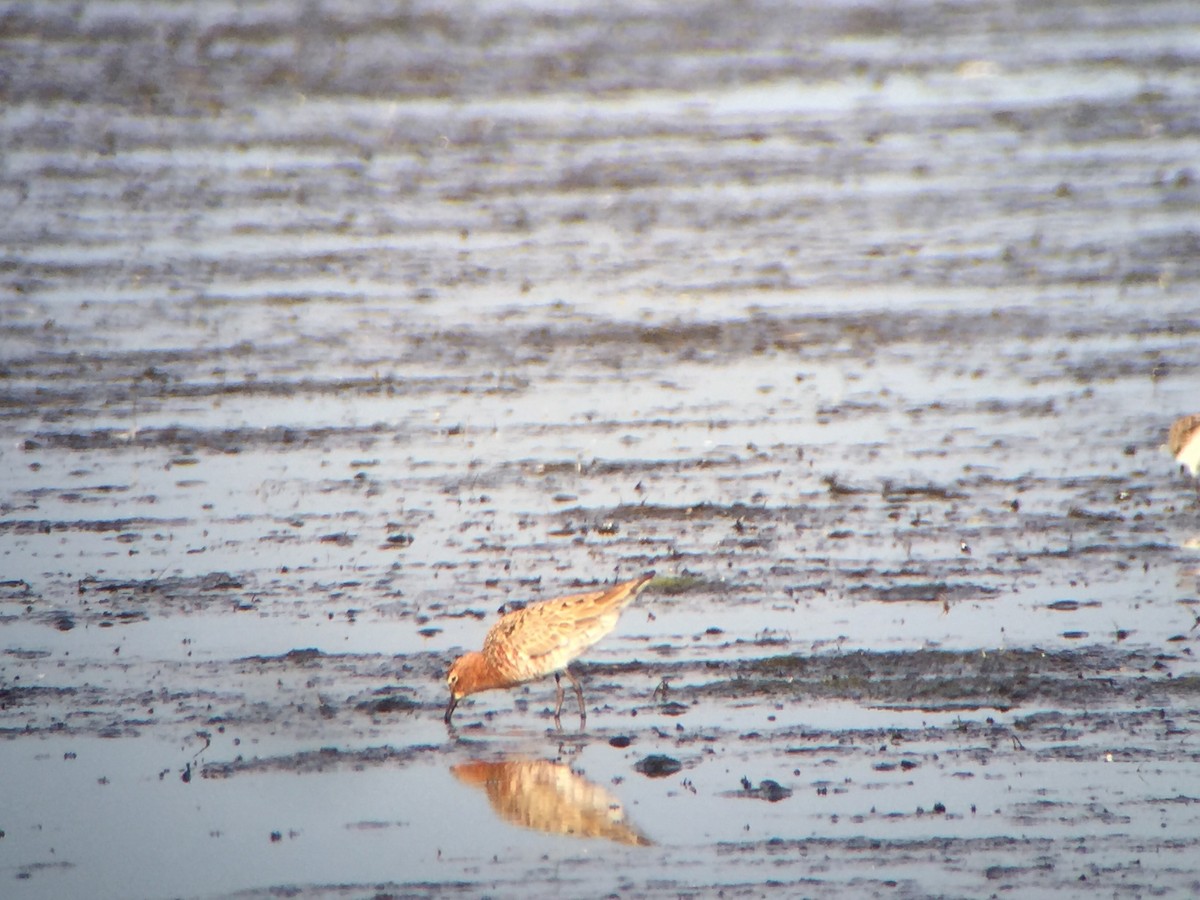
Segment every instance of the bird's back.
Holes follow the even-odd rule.
[[[521,682],[562,670],[574,659],[613,630],[623,609],[634,600],[654,573],[647,574],[605,590],[569,595],[535,603],[504,615],[488,633],[482,651],[490,664],[514,682]]]

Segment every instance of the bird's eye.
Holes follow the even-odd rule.
[[[447,683],[451,688],[457,683],[458,679],[457,674],[452,673],[447,676]]]

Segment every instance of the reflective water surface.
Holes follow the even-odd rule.
[[[0,638],[0,897],[728,896],[1194,894],[1198,871],[1200,497],[1161,448],[1173,417],[1199,410],[1197,9],[1194,3],[615,6],[491,3],[449,13],[422,4],[293,7],[264,3],[28,5],[3,14],[0,138]],[[591,589],[651,569],[660,577],[579,665],[589,702],[586,733],[552,729],[553,683],[467,698],[448,732],[441,720],[449,660],[480,642],[501,604]]]

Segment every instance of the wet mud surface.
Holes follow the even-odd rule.
[[[1174,417],[1200,409],[1199,14],[1193,3],[543,7],[502,3],[449,13],[421,5],[180,7],[164,3],[15,7],[0,14],[1,96],[0,461],[0,896],[729,896],[1193,896],[1200,888],[1200,496],[1161,447]],[[594,588],[653,568],[659,576],[582,664],[588,730],[553,730],[551,681],[463,701],[451,732],[442,723],[448,662],[479,643],[501,605]]]

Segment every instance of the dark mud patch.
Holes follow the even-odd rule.
[[[51,534],[64,531],[95,533],[116,532],[120,534],[136,533],[141,530],[161,529],[165,530],[189,524],[186,519],[158,519],[141,517],[120,519],[89,519],[46,521],[41,521],[22,519],[9,519],[0,524],[0,531],[18,535]]]
[[[356,710],[370,715],[374,717],[389,716],[404,713],[416,713],[423,710],[427,707],[405,695],[392,693],[388,690],[384,695],[360,702],[355,706]]]
[[[390,436],[392,430],[380,423],[355,429],[286,427],[207,430],[174,427],[166,428],[140,428],[134,434],[124,430],[109,429],[86,432],[39,432],[25,443],[23,449],[30,453],[51,449],[90,450],[143,450],[157,448],[171,449],[190,454],[199,451],[233,454],[262,449],[298,449],[327,445],[331,439],[361,441]],[[174,460],[175,465],[195,464],[198,460],[185,457]],[[303,396],[293,387],[292,396]]]
[[[316,648],[303,648],[290,650],[283,654],[271,657],[259,656],[247,657],[239,661],[248,667],[267,669],[274,667],[287,668],[302,668],[317,667],[328,656]]]
[[[850,589],[851,594],[867,592],[872,598],[885,603],[898,602],[918,602],[949,603],[968,599],[993,597],[1000,593],[999,588],[993,586],[939,582],[931,584],[903,584],[886,587],[858,586]]]
[[[75,695],[76,691],[69,688],[13,687],[6,687],[0,690],[0,709],[9,710],[18,707],[26,707],[58,701],[60,702]]]
[[[317,750],[269,757],[206,762],[200,768],[201,777],[208,779],[224,779],[242,775],[251,775],[272,772],[307,773],[325,772],[334,769],[350,769],[383,765],[392,766],[410,763],[428,754],[444,752],[444,748],[433,746],[410,746],[399,748],[388,746],[381,746],[352,750],[324,747]]]
[[[634,766],[634,770],[649,778],[664,778],[675,774],[682,770],[683,764],[675,758],[658,754],[652,754],[638,761]]]
[[[1170,704],[1173,698],[1194,698],[1200,691],[1200,679],[1193,675],[1171,676],[1171,662],[1191,663],[1165,654],[1123,653],[1095,645],[1079,653],[1026,650],[978,651],[968,653],[927,650],[913,653],[851,653],[839,655],[773,657],[718,665],[718,669],[730,672],[730,678],[686,687],[674,680],[671,691],[683,697],[731,697],[764,696],[801,701],[806,697],[817,700],[846,699],[873,705],[930,710],[991,708],[1002,711],[1029,704],[1077,708],[1113,703]]]
[[[768,779],[761,782],[757,786],[753,786],[749,780],[743,777],[741,790],[724,792],[723,796],[733,797],[745,799],[753,799],[776,803],[791,797],[794,792],[789,788],[785,788],[776,781]]]
[[[1083,859],[1074,859],[1060,843],[1044,838],[1000,837],[977,838],[897,839],[822,839],[798,841],[776,839],[718,846],[721,855],[760,854],[768,859],[789,854],[822,854],[831,868],[848,867],[857,871],[927,860],[949,869],[978,877],[992,889],[1025,889],[1078,891],[1082,885],[1093,890],[1096,883],[1121,885],[1121,889],[1153,891],[1153,885],[1138,861],[1112,865],[1099,862],[1102,853],[1134,854],[1148,850],[1149,846],[1136,841],[1129,844],[1120,839],[1103,839],[1090,846]],[[861,877],[850,882],[859,889],[915,889],[917,884],[907,880]],[[1171,846],[1170,855],[1179,859],[1199,844],[1190,840]],[[997,858],[1008,860],[1018,858],[1035,860],[1029,866],[991,862]]]
[[[218,605],[223,609],[240,607],[244,602],[242,582],[227,573],[214,572],[194,577],[168,576],[137,580],[100,578],[90,575],[78,580],[75,586],[76,599],[69,607],[42,609],[44,597],[31,597],[24,618],[65,632],[82,625],[95,625],[102,628],[130,625],[147,621],[151,615],[158,616],[203,611]],[[136,533],[121,529],[121,535]]]

